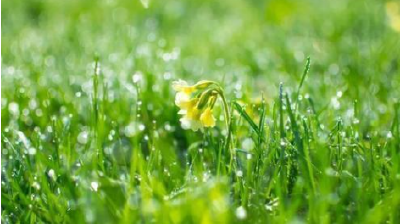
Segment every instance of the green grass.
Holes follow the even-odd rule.
[[[390,27],[384,1],[375,0],[357,1],[278,0],[262,1],[225,0],[161,1],[86,1],[17,0],[2,2],[1,127],[1,203],[2,223],[394,223],[400,223],[400,34]],[[227,129],[221,102],[217,102],[215,114],[218,119],[216,127],[197,132],[181,129],[171,82],[182,78],[193,84],[201,80],[214,80],[222,85],[230,108],[231,118]]]

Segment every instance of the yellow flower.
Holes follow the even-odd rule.
[[[212,81],[203,80],[196,83],[195,85],[191,86],[185,81],[181,80],[173,82],[172,87],[176,92],[175,103],[180,109],[178,113],[183,116],[180,120],[181,124],[184,129],[192,129],[194,132],[205,127],[211,127],[215,126],[215,119],[212,113],[212,108],[214,105],[218,96],[221,95],[221,90],[220,86],[216,83]]]
[[[200,118],[201,111],[196,107],[198,106],[195,106],[187,108],[186,118],[187,117],[189,119],[195,120],[199,120]]]
[[[185,105],[189,103],[190,99],[190,95],[183,92],[177,92],[175,98],[175,103],[178,107],[182,108],[180,107],[185,107]]]
[[[210,108],[206,108],[202,114],[201,113],[200,120],[201,122],[204,127],[211,127],[215,126],[215,119],[212,113],[212,109]]]
[[[184,110],[189,106],[190,106],[191,95],[192,93],[195,89],[187,84],[185,81],[181,80],[173,82],[173,88],[176,92],[177,91],[175,98],[175,104],[179,107]]]
[[[193,109],[197,107],[198,99],[199,98],[194,98],[196,99],[190,99],[189,101],[178,104],[176,105],[180,108],[180,112],[179,110],[178,114],[185,115],[189,113],[190,114],[194,113],[193,112]]]
[[[179,93],[180,92],[190,96],[190,94],[194,92],[195,90],[194,86],[189,86],[187,82],[183,80],[177,80],[179,81],[174,81],[172,84],[173,89]]]

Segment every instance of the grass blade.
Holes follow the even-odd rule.
[[[260,131],[258,127],[250,117],[247,113],[237,102],[233,102],[234,105],[236,110],[249,124],[254,131],[259,135],[260,135]]]
[[[297,90],[296,96],[295,113],[296,114],[298,106],[298,103],[300,91],[303,84],[308,73],[309,73],[310,67],[311,62],[310,57],[307,57],[306,65],[304,70],[302,76],[300,83]]]

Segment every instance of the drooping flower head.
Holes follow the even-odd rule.
[[[181,124],[184,129],[192,129],[194,132],[205,127],[211,127],[215,126],[216,121],[212,113],[213,107],[219,95],[224,99],[221,87],[217,83],[210,81],[204,80],[199,82],[194,85],[190,86],[187,82],[182,80],[177,81],[173,82],[172,87],[176,92],[175,103],[181,110],[177,113],[184,116],[180,120]]]

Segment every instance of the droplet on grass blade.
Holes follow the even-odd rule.
[[[13,102],[11,102],[8,107],[9,111],[13,116],[18,117],[20,112],[19,111],[19,105],[17,103]]]
[[[242,144],[242,148],[247,151],[249,151],[253,149],[254,147],[254,143],[252,139],[251,138],[247,138],[243,140]]]
[[[89,134],[87,131],[83,131],[80,133],[79,134],[77,139],[80,144],[87,144],[88,140]]]
[[[35,113],[37,117],[39,117],[43,116],[43,111],[40,109],[36,109]]]
[[[30,147],[30,142],[23,132],[19,131],[17,133],[19,140],[20,141],[21,141],[26,149],[29,149]]]
[[[129,137],[133,137],[137,132],[138,130],[137,126],[135,122],[131,122],[128,126],[126,126],[124,130],[125,136]]]
[[[207,181],[209,178],[210,177],[208,173],[206,172],[204,172],[203,175],[203,179],[202,180],[203,182],[207,182]]]
[[[170,80],[172,78],[172,74],[169,72],[165,72],[163,76],[164,80]]]
[[[33,181],[32,187],[36,189],[36,190],[40,190],[41,187],[39,183],[35,181],[34,183]]]
[[[51,168],[48,172],[48,177],[54,180],[56,179],[56,175],[54,170],[52,169]]]
[[[247,211],[241,206],[237,208],[235,212],[237,218],[243,220],[241,219],[245,219],[247,216]]]
[[[252,154],[248,153],[246,156],[247,160],[251,160],[252,158]]]
[[[334,109],[336,110],[340,108],[340,103],[337,97],[333,97],[331,100],[331,104]]]
[[[132,77],[132,79],[134,83],[138,83],[142,78],[142,72],[139,71],[135,72],[135,73]]]
[[[91,190],[97,192],[98,190],[99,184],[96,182],[91,182],[90,187],[91,185]]]
[[[29,155],[35,155],[37,150],[35,149],[37,148],[31,147],[30,147],[27,152],[28,152]]]

